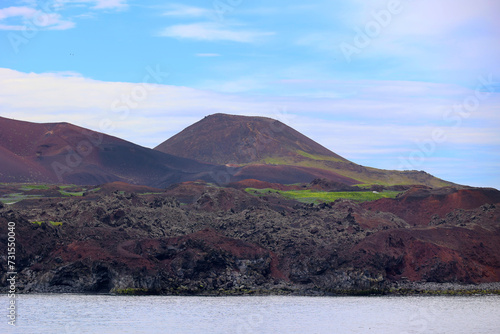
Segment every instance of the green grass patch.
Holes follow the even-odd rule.
[[[21,190],[27,191],[35,189],[43,190],[47,190],[50,189],[50,186],[45,184],[25,184],[27,185],[23,185],[20,189]]]
[[[74,196],[79,197],[83,196],[84,191],[76,192],[68,192],[63,190],[59,190],[59,193],[60,191],[61,195],[66,196]]]
[[[64,189],[76,187],[76,185],[59,185],[59,186],[60,189]]]
[[[263,163],[267,164],[276,165],[290,165],[291,163],[290,161],[285,158],[279,157],[270,157],[263,159]]]
[[[394,198],[401,192],[393,191],[386,191],[378,193],[374,193],[370,191],[337,192],[326,192],[306,190],[301,190],[281,191],[273,189],[261,189],[247,188],[246,191],[259,196],[264,196],[268,194],[278,194],[284,197],[306,203],[311,203],[332,202],[338,199],[348,199],[360,202],[371,201],[377,200],[383,198]]]
[[[13,194],[9,194],[5,197],[0,198],[0,201],[4,204],[12,204],[16,203],[25,199],[32,199],[41,198],[41,196],[35,195],[26,195],[22,193],[11,193]]]
[[[48,224],[51,224],[53,226],[62,226],[63,224],[64,223],[60,222],[49,221]],[[32,224],[36,224],[40,226],[41,226],[43,222],[44,223],[43,221],[36,221],[32,222]]]
[[[295,152],[307,158],[314,160],[326,161],[341,162],[345,160],[342,160],[342,159],[329,156],[318,155],[310,154],[306,152],[299,150]]]

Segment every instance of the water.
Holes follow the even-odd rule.
[[[18,295],[17,327],[8,326],[5,315],[1,317],[0,333],[172,333],[220,333],[243,334],[274,333],[298,334],[321,333],[452,333],[456,334],[485,333],[500,334],[500,296],[454,297],[246,297],[208,297],[126,296],[62,295]],[[8,297],[3,294],[0,298],[1,309],[7,314]]]

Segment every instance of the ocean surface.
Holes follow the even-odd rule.
[[[485,333],[500,334],[500,296],[440,297],[302,297],[208,297],[128,296],[88,295],[18,295],[16,327],[9,326],[7,316],[1,316],[0,333],[183,333],[229,333],[234,334],[281,333],[285,334],[326,333],[451,333],[456,334]],[[8,297],[2,294],[0,303],[3,313],[7,315]]]

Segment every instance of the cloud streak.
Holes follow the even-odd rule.
[[[215,22],[200,22],[197,23],[173,25],[162,30],[159,35],[165,37],[171,37],[175,38],[214,42],[215,41],[228,41],[242,43],[252,43],[257,42],[267,37],[274,35],[274,32],[266,32],[246,30],[231,29],[228,27]]]
[[[56,13],[48,13],[28,7],[8,7],[6,8],[0,9],[0,30],[6,30],[19,31],[28,29],[28,26],[34,25],[39,28],[47,30],[64,30],[73,28],[75,26],[74,22],[62,19],[61,15]],[[18,18],[21,24],[14,25],[4,24],[1,22],[11,18]]]
[[[201,17],[207,17],[213,15],[213,11],[204,8],[192,6],[183,5],[179,4],[171,4],[168,10],[161,14],[165,16],[176,17],[186,18]]]

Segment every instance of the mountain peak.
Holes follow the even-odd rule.
[[[397,171],[387,171],[358,165],[342,157],[283,123],[271,118],[256,116],[243,116],[218,113],[206,117],[190,126],[156,147],[155,150],[182,157],[219,165],[237,165],[244,167],[235,175],[235,179],[253,178],[265,181],[286,183],[309,182],[318,177],[325,178],[346,184],[380,184],[384,185],[407,184],[421,184],[431,186],[439,186],[450,185],[450,183],[436,178],[430,175],[414,171],[401,172]]]
[[[341,161],[348,161],[295,130],[280,121],[266,117],[254,116],[243,116],[218,113],[207,116],[156,147],[155,149],[166,153],[193,158],[205,162],[217,164],[246,164],[260,162],[264,163],[282,159],[300,159],[306,155],[318,155]]]

